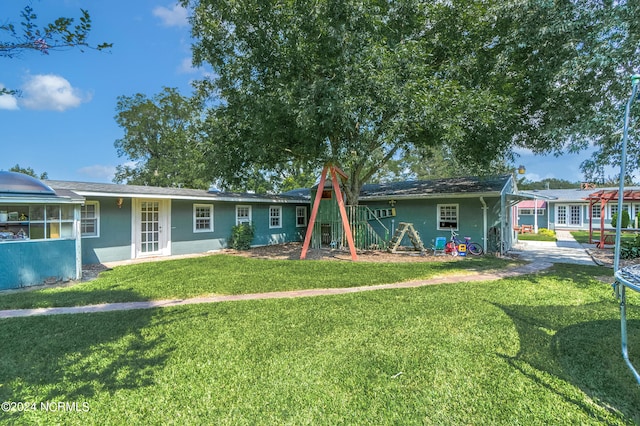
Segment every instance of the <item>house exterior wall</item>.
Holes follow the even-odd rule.
[[[116,198],[110,197],[86,197],[86,202],[98,202],[99,214],[99,236],[82,236],[82,264],[92,264],[104,262],[110,262],[129,259],[131,258],[131,241],[132,231],[131,227],[132,223],[131,217],[132,213],[132,198],[124,198],[122,206],[119,208],[116,203]]]
[[[43,284],[49,280],[56,281],[64,281],[76,279],[78,272],[76,266],[76,241],[72,238],[62,240],[40,240],[0,243],[0,290]]]
[[[236,205],[251,206],[251,218],[255,228],[255,236],[251,245],[267,245],[302,240],[306,227],[296,227],[296,207],[304,204],[235,203],[210,200],[183,200],[175,199],[170,201],[170,211],[165,213],[170,216],[170,255],[180,255],[219,250],[225,248],[233,227],[236,223]],[[115,197],[86,197],[87,202],[97,202],[99,207],[99,236],[86,236],[82,238],[82,264],[90,264],[128,260],[132,258],[132,225],[136,214],[134,200],[124,197],[122,206],[118,208]],[[213,231],[194,231],[194,205],[207,205],[213,207]],[[269,210],[273,206],[281,207],[281,228],[270,228]]]
[[[467,197],[464,198],[440,198],[397,200],[394,204],[395,215],[379,219],[381,223],[375,220],[369,221],[379,235],[384,237],[385,227],[390,230],[391,236],[397,228],[400,222],[413,223],[414,227],[419,234],[426,248],[431,246],[436,237],[450,238],[451,234],[448,229],[438,229],[438,205],[457,205],[458,211],[458,238],[470,237],[472,241],[484,246],[484,216],[483,205],[479,198]],[[487,206],[486,214],[487,224],[487,239],[490,239],[491,229],[499,229],[501,222],[501,202],[500,197],[485,197],[484,200]],[[389,201],[378,201],[374,202],[362,201],[361,204],[367,206],[373,211],[390,208]],[[412,246],[406,235],[400,245]],[[495,250],[487,240],[487,249]]]

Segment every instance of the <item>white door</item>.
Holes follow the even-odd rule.
[[[169,214],[169,206],[166,200],[149,200],[137,199],[135,205],[135,218],[133,226],[134,256],[136,258],[149,256],[170,255],[169,244],[170,239]]]
[[[572,226],[580,226],[582,222],[581,218],[581,214],[582,208],[580,205],[570,205],[569,208],[570,208],[569,215],[569,224]]]
[[[560,225],[566,225],[567,223],[567,211],[566,206],[562,205],[558,205],[560,206],[557,206],[557,212],[556,223]]]

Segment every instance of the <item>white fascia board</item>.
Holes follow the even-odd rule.
[[[310,200],[289,200],[267,199],[246,198],[238,197],[222,197],[213,195],[209,196],[183,196],[177,195],[155,194],[126,193],[108,192],[101,192],[79,191],[75,190],[74,192],[85,197],[100,197],[123,198],[151,199],[182,200],[204,201],[211,202],[219,201],[224,202],[251,203],[264,203],[297,204],[310,204]]]

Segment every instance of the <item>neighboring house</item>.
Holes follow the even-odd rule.
[[[516,208],[517,220],[517,225],[535,225],[534,212],[537,212],[537,228],[589,230],[589,224],[590,210],[594,229],[599,229],[602,209],[599,203],[592,204],[590,209],[590,202],[587,198],[592,194],[602,189],[615,190],[619,188],[595,188],[591,186],[584,189],[531,190],[531,191],[524,190],[520,193],[529,197],[530,199],[519,203]],[[612,228],[611,221],[612,216],[617,210],[617,202],[605,204],[604,212],[605,216],[605,228]],[[632,218],[640,211],[640,203],[624,203],[624,209],[629,211]],[[538,208],[533,205],[536,199]],[[627,189],[639,189],[635,187]]]
[[[449,238],[451,229],[455,230],[462,237],[467,236],[491,252],[504,252],[510,249],[513,241],[512,205],[519,201],[516,184],[511,174],[492,178],[469,177],[419,181],[411,181],[364,185],[361,190],[357,210],[350,212],[351,228],[356,229],[354,239],[357,247],[363,249],[381,248],[384,241],[388,241],[401,222],[412,223],[427,249],[435,238],[441,236]],[[323,191],[321,203],[314,229],[312,247],[332,247],[345,244],[341,222],[331,186],[331,182],[327,182]],[[407,239],[402,245],[412,246]],[[317,188],[310,191],[313,197]]]

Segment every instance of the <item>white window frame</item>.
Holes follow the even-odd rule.
[[[458,230],[459,226],[460,219],[459,215],[460,213],[459,204],[437,204],[437,229],[440,230],[451,230],[449,229]],[[455,219],[456,227],[442,227],[440,226],[443,219],[443,209],[450,209],[453,208],[455,212]],[[444,219],[449,219],[445,217]]]
[[[533,216],[534,214],[534,208],[519,208],[518,213],[519,215],[523,215],[527,216],[528,215]],[[545,213],[545,208],[538,208],[537,211],[537,215],[544,215]]]
[[[297,206],[296,209],[296,227],[306,227],[307,225],[307,207],[305,206]],[[302,217],[302,221],[298,220]]]
[[[601,204],[599,203],[594,203],[591,208],[592,219],[600,219],[601,217]]]
[[[277,229],[282,228],[282,206],[269,206],[269,228],[272,229]],[[277,220],[277,223],[274,224],[274,220]]]
[[[236,205],[236,225],[245,224],[243,223],[249,224],[253,223],[252,222],[252,206],[248,205]],[[247,216],[239,216],[239,213],[240,209],[247,209]]]
[[[213,204],[193,204],[193,233],[214,232],[214,208]],[[198,228],[198,221],[209,220],[209,226],[205,228]],[[209,213],[208,217],[202,216],[198,216],[198,211],[203,211],[208,209]]]
[[[99,201],[85,201],[84,205],[81,206],[80,211],[80,230],[82,238],[100,238],[100,205]],[[89,205],[95,206],[95,217],[93,218],[85,219],[82,217],[84,209]],[[83,225],[83,221],[89,221],[87,220],[95,221],[95,232],[89,233],[83,232],[84,227]]]

